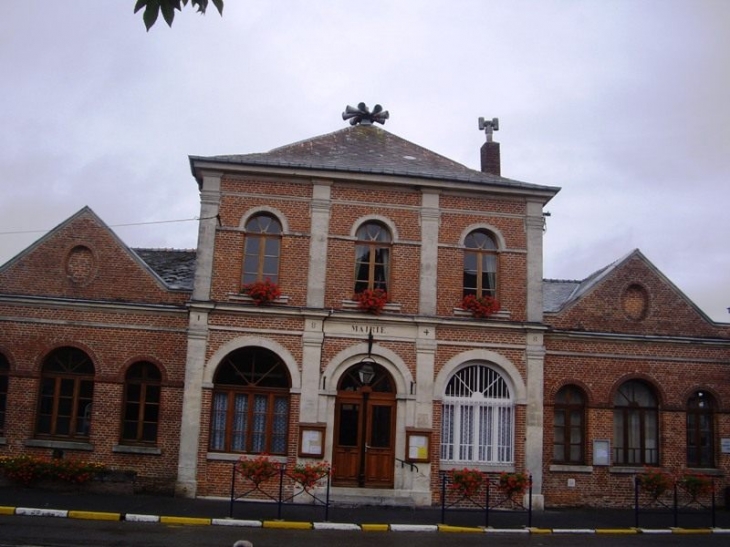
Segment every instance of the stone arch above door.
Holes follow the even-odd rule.
[[[405,395],[410,393],[410,387],[415,380],[405,363],[398,354],[375,343],[372,347],[371,358],[389,372],[395,384],[396,394]],[[359,343],[343,350],[332,358],[323,371],[323,375],[326,379],[327,391],[336,391],[338,385],[342,376],[350,367],[359,363],[368,352],[368,343]]]

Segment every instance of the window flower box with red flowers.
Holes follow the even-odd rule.
[[[470,312],[475,318],[486,318],[500,311],[501,306],[498,300],[494,297],[488,296],[477,297],[476,295],[471,294],[466,296],[462,299],[461,308]]]
[[[276,283],[267,278],[265,281],[258,281],[243,285],[242,291],[251,298],[254,304],[258,306],[267,305],[277,300],[281,295],[281,291]]]
[[[646,468],[645,471],[637,476],[637,481],[640,488],[655,500],[674,486],[674,481],[671,475],[659,469],[651,468]]]
[[[331,465],[327,462],[315,462],[311,463],[297,463],[288,474],[293,480],[301,486],[303,490],[308,491],[317,485],[319,481],[328,476],[331,470]]]
[[[280,472],[280,464],[270,459],[265,454],[254,458],[243,456],[239,459],[236,466],[236,470],[243,478],[248,480],[253,483],[257,489],[260,484],[269,480],[275,476]]]
[[[713,488],[713,482],[711,478],[705,475],[697,473],[686,473],[679,479],[679,485],[689,494],[693,501],[698,497],[707,495],[711,493]]]
[[[456,494],[464,498],[470,498],[477,494],[482,486],[485,482],[485,476],[481,471],[474,469],[469,469],[465,468],[451,470],[449,474],[450,478],[450,482],[449,489]]]
[[[388,300],[388,296],[386,291],[382,289],[366,289],[353,295],[353,300],[357,303],[360,310],[376,315],[380,315]]]
[[[498,481],[498,489],[508,498],[510,498],[524,494],[530,484],[530,477],[528,473],[520,472],[504,472],[500,474]]]

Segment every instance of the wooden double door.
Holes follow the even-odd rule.
[[[396,406],[395,393],[389,390],[376,391],[383,388],[382,384],[377,383],[372,386],[356,386],[356,389],[338,390],[335,408],[335,422],[333,456],[333,486],[354,486],[374,488],[392,488],[394,484]]]

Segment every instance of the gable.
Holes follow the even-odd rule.
[[[636,250],[623,259],[600,270],[582,282],[547,282],[550,301],[546,311],[545,321],[555,329],[659,336],[708,337],[730,338],[730,330],[714,323],[643,255],[640,251]],[[561,296],[566,299],[561,303],[554,301]]]
[[[85,207],[0,268],[0,293],[5,294],[75,299],[146,303],[183,303],[189,294],[170,291],[162,279],[119,239],[99,218],[90,208]]]

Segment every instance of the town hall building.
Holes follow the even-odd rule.
[[[632,502],[633,477],[648,466],[674,473],[691,470],[714,477],[718,488],[730,485],[730,325],[713,322],[637,249],[582,280],[543,280],[544,207],[560,189],[502,177],[495,120],[479,120],[487,138],[481,150],[481,170],[473,170],[384,130],[387,112],[361,104],[342,114],[351,123],[343,129],[261,153],[188,158],[201,201],[198,242],[196,250],[131,249],[87,206],[0,268],[0,456],[62,454],[136,471],[139,488],[173,491],[182,496],[227,496],[230,490],[231,465],[242,456],[266,455],[282,463],[331,461],[333,500],[400,505],[429,505],[439,502],[441,472],[465,467],[490,473],[529,471],[536,506],[621,506]]]

